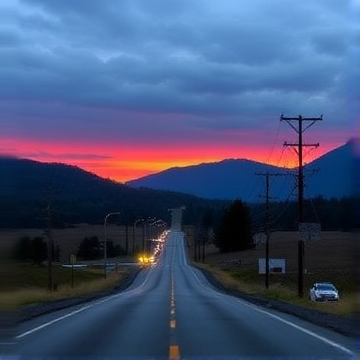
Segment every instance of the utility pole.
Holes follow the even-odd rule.
[[[265,197],[266,201],[266,217],[265,224],[266,246],[266,270],[265,285],[267,290],[269,287],[269,254],[270,232],[270,228],[269,223],[270,225],[269,216],[269,186],[270,188],[269,181],[269,177],[272,176],[280,176],[285,174],[275,173],[271,173],[267,172],[265,173],[256,173],[256,175],[261,176],[265,176],[266,178],[266,193]]]
[[[128,221],[126,221],[126,229],[125,227],[126,232],[126,236],[125,251],[126,255],[130,254],[129,253],[129,231],[128,227],[129,229]]]
[[[48,203],[47,208],[45,209],[47,213],[48,228],[46,232],[48,240],[48,245],[47,249],[48,257],[48,288],[51,292],[53,290],[53,286],[52,265],[52,254],[53,250],[52,233],[52,197],[53,191],[52,187],[48,187],[46,191]]]
[[[318,121],[322,121],[322,115],[319,117],[315,117],[307,118],[300,115],[297,117],[285,117],[281,114],[280,121],[286,121],[298,134],[298,143],[290,143],[284,142],[284,146],[288,146],[295,147],[295,150],[298,156],[298,225],[304,222],[303,205],[304,197],[303,193],[304,189],[303,160],[303,147],[318,147],[320,143],[310,144],[303,144],[303,133],[311,126]],[[301,299],[303,296],[303,279],[304,249],[304,240],[299,237],[298,244],[298,295]],[[307,126],[303,128],[303,122],[308,122]],[[296,122],[298,126],[296,126],[291,122]]]

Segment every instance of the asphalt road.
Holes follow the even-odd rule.
[[[152,266],[140,272],[132,284],[125,291],[94,301],[47,314],[20,323],[16,329],[12,340],[2,346],[3,352],[11,359],[15,357],[50,359],[80,358],[105,359],[221,359],[243,358],[302,359],[350,359],[359,358],[356,340],[305,321],[291,315],[264,308],[218,291],[211,285],[200,271],[190,266],[185,255],[183,233],[174,231],[169,234],[158,262]]]

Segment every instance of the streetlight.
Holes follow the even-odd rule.
[[[147,239],[146,248],[146,252],[150,253],[151,251],[151,240],[153,236],[153,231],[155,230],[151,227],[156,223],[156,217],[148,217],[147,221],[146,219],[147,231]],[[144,252],[145,250],[145,241],[143,244]]]
[[[104,278],[106,278],[107,274],[107,239],[106,226],[107,222],[107,218],[112,215],[120,215],[120,212],[112,212],[114,213],[110,213],[105,216],[104,225]]]
[[[136,226],[138,222],[142,222],[145,220],[143,219],[138,219],[134,222],[133,229],[133,236],[132,251],[132,255],[134,255],[135,249],[135,232]]]

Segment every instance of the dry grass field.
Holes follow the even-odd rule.
[[[60,261],[65,263],[69,261],[71,253],[76,253],[81,242],[86,237],[97,236],[100,241],[104,241],[105,233],[104,225],[97,225],[79,224],[71,228],[59,229],[52,229],[52,238],[54,243],[60,247]],[[108,241],[112,240],[114,244],[119,244],[125,250],[128,245],[128,253],[131,254],[133,249],[140,251],[142,249],[143,239],[143,230],[141,225],[137,225],[134,235],[133,227],[129,225],[127,233],[125,226],[118,226],[111,224],[107,224],[106,229],[106,237]],[[11,245],[16,243],[22,236],[31,236],[29,237],[41,236],[46,240],[45,229],[0,229],[0,250]],[[145,239],[147,235],[147,230],[144,228]]]
[[[270,258],[286,260],[286,274],[270,274],[269,281],[269,289],[265,289],[265,275],[259,273],[258,258],[265,258],[265,244],[260,245],[256,248],[247,251],[221,254],[214,245],[205,245],[205,263],[201,261],[197,264],[209,270],[223,283],[232,288],[254,294],[291,301],[303,305],[342,315],[348,315],[358,310],[358,301],[357,294],[359,290],[358,272],[359,262],[359,233],[331,232],[322,232],[320,239],[305,243],[304,270],[304,299],[297,299],[298,285],[298,232],[273,232],[270,237]],[[312,283],[321,281],[332,282],[338,287],[342,301],[334,304],[310,304],[308,298],[308,292]],[[185,231],[190,258],[194,259],[193,231],[188,227]]]
[[[214,273],[218,279],[229,286],[250,293],[296,302],[306,306],[319,307],[323,310],[339,314],[350,314],[358,305],[357,294],[358,290],[359,240],[359,233],[331,232],[323,232],[320,239],[305,243],[305,250],[304,299],[297,299],[298,232],[273,232],[270,238],[270,258],[285,259],[286,263],[286,274],[270,274],[269,289],[265,289],[265,275],[258,274],[258,258],[265,258],[265,244],[259,245],[257,248],[242,252],[221,254],[214,245],[205,245],[205,263],[199,262],[198,265],[203,266]],[[100,240],[104,239],[104,225],[94,225],[80,224],[75,227],[63,229],[52,229],[53,241],[60,246],[60,254],[61,262],[68,263],[70,254],[76,252],[80,243],[84,237],[97,236]],[[143,242],[143,230],[141,226],[137,226],[134,237],[133,227],[128,228],[107,224],[107,239],[128,249],[131,257],[132,249],[141,250]],[[334,283],[340,291],[341,301],[337,304],[319,304],[310,304],[307,298],[308,290],[312,283],[318,281],[329,281]],[[42,236],[46,239],[44,230],[38,229],[0,230],[0,252],[15,243],[23,236]],[[190,258],[194,260],[194,240],[192,227],[185,227],[185,240]],[[148,235],[145,228],[144,236]]]

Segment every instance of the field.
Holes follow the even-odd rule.
[[[52,277],[57,291],[48,291],[48,284],[49,271],[46,265],[40,267],[35,265],[27,264],[14,264],[7,261],[0,262],[0,280],[1,286],[0,309],[9,306],[15,307],[47,301],[81,295],[111,289],[125,276],[129,273],[129,267],[123,266],[118,266],[117,271],[104,279],[103,274],[103,268],[74,269],[74,286],[72,286],[72,269],[63,267],[55,262],[52,267]],[[52,229],[52,241],[60,247],[60,263],[69,264],[71,254],[76,253],[80,244],[84,237],[97,236],[102,241],[105,235],[104,226],[80,224],[75,227],[63,229]],[[106,238],[126,249],[126,243],[130,254],[133,248],[136,252],[141,250],[144,238],[141,225],[137,227],[134,234],[132,227],[126,228],[107,223]],[[34,237],[39,236],[46,240],[45,231],[41,229],[0,229],[0,255],[6,253],[21,237],[26,236]],[[115,260],[128,260],[130,257],[123,256]],[[76,264],[87,263],[78,260]],[[103,261],[99,258],[98,264]],[[146,240],[147,231],[144,235]]]
[[[104,240],[105,234],[105,230],[103,225],[97,225],[79,224],[73,227],[62,229],[52,229],[52,239],[54,243],[60,247],[60,261],[64,263],[68,263],[70,258],[71,253],[76,253],[81,242],[86,237],[97,236],[101,242]],[[143,245],[143,239],[146,239],[148,235],[147,229],[144,229],[144,235],[142,225],[137,226],[134,233],[132,226],[128,227],[128,232],[124,226],[118,226],[111,224],[107,224],[106,228],[106,237],[108,241],[112,240],[115,244],[119,244],[124,250],[128,247],[128,253],[131,253],[133,249],[137,252],[141,250]],[[43,237],[46,241],[45,230],[43,229],[0,229],[0,250],[5,247],[8,247],[17,242],[21,237],[26,236],[34,237],[37,236]]]
[[[0,309],[5,310],[10,310],[25,306],[56,300],[86,295],[113,289],[118,284],[121,279],[129,274],[129,267],[120,267],[117,271],[108,275],[106,279],[103,276],[103,272],[98,269],[75,269],[72,276],[72,269],[63,268],[58,265],[53,266],[52,270],[54,282],[56,282],[56,290],[50,291],[47,289],[48,279],[47,267],[43,267],[27,265],[21,265],[11,271],[7,270],[13,281],[2,287],[0,293]]]
[[[213,272],[218,279],[229,287],[238,290],[262,296],[286,300],[310,307],[341,315],[348,315],[357,311],[358,307],[357,294],[359,290],[358,272],[359,260],[359,233],[329,232],[323,232],[319,240],[315,240],[305,243],[304,266],[304,295],[302,299],[298,298],[298,232],[273,232],[270,237],[270,258],[286,260],[285,274],[269,274],[269,289],[265,288],[265,275],[259,273],[259,258],[265,258],[265,244],[261,244],[257,248],[241,252],[220,254],[214,245],[205,245],[204,260],[202,263],[202,252],[197,264]],[[308,292],[312,283],[322,281],[333,282],[340,292],[341,302],[333,304],[311,304],[308,299]],[[189,255],[193,259],[195,254],[192,228],[185,229]]]
[[[258,258],[265,258],[265,244],[261,244],[257,248],[242,252],[221,254],[214,245],[209,244],[204,247],[204,263],[199,259],[197,264],[206,268],[214,273],[216,277],[229,286],[245,292],[281,299],[298,303],[305,306],[315,307],[330,312],[348,315],[357,308],[358,276],[357,270],[359,262],[358,233],[332,232],[323,232],[320,239],[305,243],[304,282],[304,299],[297,299],[298,236],[297,232],[273,232],[270,238],[270,258],[285,259],[286,263],[286,274],[271,274],[269,278],[269,288],[265,289],[265,275],[258,274]],[[94,225],[80,224],[73,228],[59,229],[52,229],[53,241],[60,246],[60,261],[68,264],[71,253],[76,253],[79,245],[83,238],[89,236],[98,236],[101,241],[104,237],[104,227],[100,225]],[[132,250],[138,251],[142,249],[144,239],[147,239],[148,233],[138,226],[134,234],[133,227],[126,228],[107,224],[107,239],[121,245],[124,249],[128,248],[131,257]],[[308,290],[312,283],[317,281],[329,281],[334,283],[340,291],[341,301],[337,304],[310,304],[307,298]],[[44,236],[44,230],[34,229],[0,230],[0,245],[2,250],[10,246],[23,236]],[[26,288],[22,282],[26,278],[27,284],[33,284],[27,287],[38,288],[39,281],[45,291],[47,268],[43,268],[22,273],[16,281],[21,289]],[[192,227],[184,227],[186,245],[190,258],[194,260],[194,239]],[[70,286],[68,280],[62,284],[62,288]],[[97,279],[98,284],[101,288],[101,279]]]

